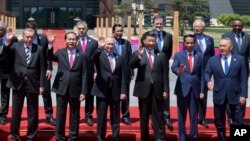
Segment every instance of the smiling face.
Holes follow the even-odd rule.
[[[244,25],[243,25],[242,21],[238,20],[234,20],[236,21],[233,21],[232,25],[232,29],[234,33],[238,34],[241,33]]]
[[[115,27],[115,28],[113,32],[113,36],[118,39],[121,39],[123,35],[123,27],[119,26]]]
[[[229,39],[224,38],[226,39],[221,39],[220,43],[219,44],[219,50],[222,56],[228,56],[226,55],[230,54],[231,51],[233,46],[232,45],[231,40]]]
[[[156,45],[156,37],[154,36],[146,36],[144,40],[143,39],[144,44],[148,51],[149,50],[150,51],[154,49]]]
[[[69,50],[71,50],[75,48],[77,43],[77,38],[76,34],[72,33],[68,33],[65,38],[66,46]]]
[[[162,32],[163,26],[163,19],[161,18],[157,18],[155,20],[154,18],[154,22],[153,25],[156,31],[160,32],[161,30]]]
[[[108,52],[113,52],[115,44],[115,39],[111,37],[107,37],[105,40],[105,44],[104,49]]]
[[[194,47],[195,39],[192,37],[186,37],[184,40],[184,45],[185,49],[189,52],[192,52]]]

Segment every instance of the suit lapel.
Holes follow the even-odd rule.
[[[31,54],[30,63],[28,65],[32,64],[33,59],[37,52],[38,48],[38,46],[33,44],[32,43]]]
[[[72,68],[74,68],[74,67],[78,61],[80,56],[79,53],[79,51],[76,47],[76,52],[73,65]]]
[[[232,69],[235,64],[236,62],[237,64],[237,60],[235,56],[233,55],[232,55],[230,64],[228,72],[228,76],[229,75]]]
[[[108,64],[103,66],[107,66],[107,69],[111,72],[112,72],[111,68],[108,57],[105,51],[103,50],[101,54],[103,56],[100,58],[103,58],[105,64]]]
[[[27,65],[26,61],[27,63],[26,58],[26,54],[25,49],[24,42],[19,43],[21,44],[20,47],[16,48],[20,51],[17,52],[20,52],[21,58],[23,59],[23,63],[24,61],[26,65]]]
[[[221,59],[221,55],[220,55],[216,57],[216,62],[214,62],[218,64],[216,66],[220,67],[219,68],[219,72],[224,76],[226,76],[223,70]]]
[[[69,69],[70,69],[69,58],[68,54],[68,50],[65,48],[63,51],[62,55],[65,59],[65,63],[66,62]]]
[[[236,42],[234,33],[232,31],[230,34],[231,41],[232,39],[233,46],[233,50],[235,50],[238,54],[240,52],[238,46]]]

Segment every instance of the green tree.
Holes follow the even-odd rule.
[[[249,27],[250,25],[250,16],[246,15],[233,14],[223,13],[221,14],[217,17],[217,21],[227,27],[230,26],[231,26],[232,21],[236,19],[241,19],[245,26]]]

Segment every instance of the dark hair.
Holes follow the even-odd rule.
[[[185,42],[186,38],[190,37],[195,39],[194,35],[192,34],[187,34],[183,36],[183,44]],[[195,41],[195,40],[194,39],[194,41]]]
[[[116,27],[122,27],[122,28],[124,27],[120,24],[114,24],[112,28],[113,33],[114,32]]]
[[[237,18],[233,20],[232,20],[231,24],[232,26],[235,21],[239,21],[244,25],[243,21],[241,19]]]
[[[153,21],[154,24],[155,20],[159,19],[163,19],[163,17],[159,15],[155,15],[157,16],[154,16]]]
[[[31,28],[35,30],[37,29],[37,24],[33,21],[28,21],[25,26],[25,28]]]
[[[157,37],[156,33],[154,32],[156,31],[148,31],[144,33],[142,37],[143,39],[147,39],[145,38],[149,36]]]
[[[74,34],[77,38],[77,34],[74,32],[67,32],[64,37],[65,41],[67,38],[68,34]]]

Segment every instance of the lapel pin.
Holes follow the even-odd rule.
[[[234,60],[235,61],[236,61],[235,57]]]
[[[157,53],[157,57],[158,56],[161,54]]]
[[[78,52],[77,55],[78,56],[79,56]]]

